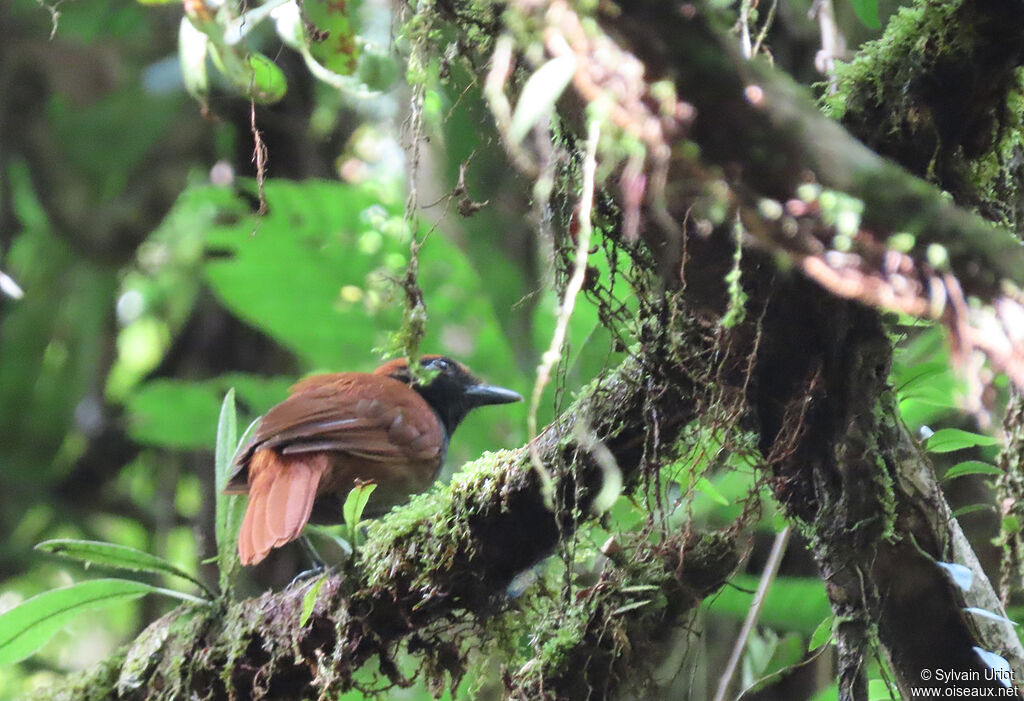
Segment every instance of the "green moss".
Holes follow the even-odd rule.
[[[883,37],[861,46],[852,62],[836,64],[837,92],[823,97],[823,107],[826,113],[841,120],[849,110],[865,111],[874,114],[877,107],[887,105],[891,108],[885,112],[896,120],[906,112],[891,106],[905,104],[906,90],[916,75],[933,64],[937,57],[946,54],[954,46],[963,41],[959,27],[953,20],[960,8],[961,2],[921,2],[912,7],[903,7],[889,20]],[[890,123],[887,128],[894,130],[898,128],[898,124]]]
[[[486,454],[467,465],[453,477],[449,486],[436,485],[431,491],[413,497],[408,504],[391,512],[386,518],[371,522],[368,526],[368,539],[359,552],[359,565],[365,575],[368,589],[387,588],[397,573],[411,574],[414,585],[429,589],[436,573],[450,568],[456,555],[470,546],[469,520],[475,504],[489,504],[498,499],[511,474],[505,463],[516,458],[514,451],[500,451]]]

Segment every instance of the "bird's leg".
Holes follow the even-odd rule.
[[[303,550],[310,559],[312,564],[311,568],[301,572],[294,577],[289,586],[301,581],[315,577],[325,572],[327,568],[327,566],[307,535],[301,535],[298,540]]]

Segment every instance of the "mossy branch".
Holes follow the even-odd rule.
[[[353,566],[320,586],[312,616],[300,626],[303,599],[311,583],[299,583],[281,592],[227,604],[219,612],[179,609],[154,624],[138,638],[131,650],[53,691],[55,699],[261,698],[304,698],[353,688],[353,673],[371,660],[394,685],[406,683],[393,656],[400,650],[421,652],[436,684],[459,679],[464,663],[454,631],[458,622],[481,620],[509,606],[504,590],[515,575],[552,552],[560,538],[571,535],[580,521],[592,518],[589,506],[600,487],[600,468],[576,443],[575,423],[584,419],[610,450],[627,478],[635,476],[652,453],[647,438],[650,412],[657,412],[662,455],[698,409],[696,388],[680,368],[632,359],[585,390],[574,406],[537,438],[539,453],[553,471],[557,496],[566,507],[556,515],[547,508],[526,447],[489,455],[465,467],[449,485],[421,496],[371,526],[369,538]],[[688,591],[691,607],[703,593],[719,587],[735,566],[735,554],[714,540],[707,552],[695,546],[692,553],[706,564],[675,576],[675,591]],[[668,597],[678,611],[679,595]]]

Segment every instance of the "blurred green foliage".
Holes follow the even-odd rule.
[[[0,8],[0,267],[26,290],[23,300],[0,298],[0,609],[85,577],[83,571],[33,551],[34,544],[53,537],[104,540],[156,554],[209,583],[215,575],[202,561],[214,554],[213,451],[222,399],[232,387],[239,405],[239,429],[285,396],[289,385],[309,372],[373,369],[401,324],[402,295],[395,283],[408,265],[412,234],[423,240],[418,275],[430,316],[423,350],[453,354],[489,381],[529,394],[539,353],[548,347],[559,300],[551,287],[545,252],[534,233],[569,213],[542,211],[530,201],[531,183],[512,172],[487,120],[478,85],[457,62],[432,63],[423,114],[432,159],[418,183],[423,219],[407,222],[400,128],[404,95],[352,96],[387,87],[398,70],[395,58],[380,49],[392,20],[381,3],[348,3],[354,13],[338,14],[334,3],[305,2],[312,24],[331,33],[325,42],[303,36],[299,55],[286,51],[265,24],[245,40],[276,60],[290,88],[276,107],[256,109],[256,125],[267,133],[271,178],[264,189],[269,213],[257,217],[248,104],[215,80],[209,86],[209,118],[188,98],[176,55],[180,5],[146,8],[128,0],[60,4],[57,19],[35,0],[14,0]],[[620,358],[636,301],[623,277],[629,261],[600,247],[590,257],[595,282],[609,291],[618,316],[608,329],[591,298],[577,300],[562,371],[545,393],[539,424],[549,421],[577,389]],[[740,517],[747,497],[766,499],[753,465],[723,448],[721,436],[698,436],[702,452],[681,458],[658,496],[672,502],[672,526],[720,527]],[[88,666],[134,635],[170,605],[146,599],[86,613],[26,663],[0,668],[0,699],[31,693],[69,670]],[[963,393],[938,328],[904,327],[892,376],[904,421],[914,430],[954,423]],[[771,589],[747,670],[751,681],[790,663],[828,611],[823,587],[817,578],[785,574]],[[525,403],[471,413],[453,440],[446,475],[483,451],[526,442]],[[644,533],[649,514],[642,495],[621,496],[601,523],[583,531],[580,561],[597,562],[601,544],[613,533]],[[758,573],[743,573],[705,608],[707,617],[737,621],[745,615]],[[304,52],[358,89],[336,90],[312,78]],[[780,517],[767,502],[754,528],[762,534],[779,528]],[[458,197],[444,197],[462,180],[474,216],[457,217]],[[181,587],[157,573],[148,580],[154,586]],[[418,687],[394,698],[428,698]],[[462,684],[460,697],[470,696],[478,680]],[[216,165],[231,177],[210,177]]]

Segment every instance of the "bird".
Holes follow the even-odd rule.
[[[443,355],[425,355],[419,360],[424,380],[416,381],[405,358],[392,359],[371,373],[347,372],[311,376],[293,385],[287,398],[266,412],[237,454],[224,494],[248,494],[249,499],[237,541],[240,562],[247,566],[261,562],[270,551],[298,538],[308,521],[341,523],[344,500],[354,485],[371,481],[377,483],[363,514],[374,518],[430,487],[442,468],[453,432],[470,411],[481,406],[521,401],[523,396],[512,390],[480,382],[463,364]]]

